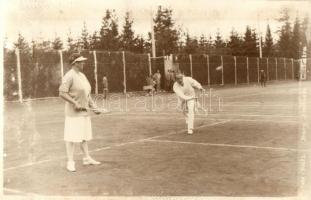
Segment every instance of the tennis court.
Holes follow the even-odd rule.
[[[214,88],[213,93],[215,97],[208,114],[199,112],[195,120],[195,131],[193,135],[187,135],[183,115],[174,109],[175,96],[171,93],[164,93],[154,99],[153,109],[149,104],[153,98],[135,94],[129,95],[127,99],[116,97],[114,106],[111,113],[102,115],[92,115],[93,134],[94,138],[88,145],[93,157],[102,162],[100,166],[83,166],[80,148],[76,147],[76,173],[66,172],[66,162],[65,145],[63,141],[64,111],[64,103],[61,99],[37,100],[22,104],[15,102],[6,102],[4,110],[4,195],[91,196],[203,196],[242,197],[292,197],[309,195],[310,187],[310,143],[311,139],[309,126],[311,109],[310,82],[277,82],[263,88],[253,85],[247,85],[236,87]],[[221,98],[221,105],[217,104],[216,96]],[[209,101],[206,101],[209,109]]]

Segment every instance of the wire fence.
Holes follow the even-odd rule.
[[[172,63],[178,63],[178,70],[186,75],[194,78],[204,85],[244,84],[255,83],[259,83],[259,72],[262,68],[266,73],[267,81],[286,80],[293,80],[299,77],[299,60],[284,58],[261,58],[253,57],[208,55],[196,54],[192,55],[180,54],[172,55]],[[21,100],[27,98],[33,98],[54,97],[58,96],[58,88],[61,82],[63,76],[71,67],[68,60],[69,60],[70,53],[66,51],[35,51],[31,53],[16,50],[18,51],[4,51],[4,96],[6,100]],[[149,54],[136,54],[128,52],[88,51],[82,51],[81,54],[88,59],[85,64],[83,71],[90,82],[92,86],[92,93],[98,94],[103,92],[102,78],[105,74],[108,78],[110,92],[118,92],[141,91],[146,82],[146,77],[154,73],[159,70],[162,75],[161,82],[161,87],[165,89],[167,84],[166,73],[165,60],[171,57],[165,57],[151,58]],[[310,69],[310,60],[308,59],[306,68]]]

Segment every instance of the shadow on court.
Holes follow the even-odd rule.
[[[303,124],[302,115],[306,121],[311,109],[309,92],[310,83],[306,82],[299,86],[297,82],[270,85],[266,88],[248,86],[236,88],[217,89],[215,93],[224,99],[222,111],[211,113],[207,116],[202,114],[197,115],[195,125],[196,129],[193,135],[186,134],[183,115],[172,109],[164,109],[151,112],[131,109],[135,102],[129,99],[130,111],[125,114],[121,112],[113,112],[106,115],[92,116],[93,134],[94,138],[89,145],[92,156],[103,163],[98,166],[83,166],[79,146],[76,147],[76,173],[66,172],[65,146],[63,140],[63,128],[64,124],[63,103],[60,99],[37,101],[33,101],[28,104],[6,103],[4,111],[4,195],[91,196],[212,196],[257,197],[285,197],[296,196],[308,189],[309,181],[310,145],[309,124]],[[306,97],[301,98],[301,92],[306,92]]]

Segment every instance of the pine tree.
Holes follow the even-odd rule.
[[[248,25],[246,28],[246,31],[244,35],[244,40],[242,46],[244,51],[243,55],[246,56],[251,56],[256,57],[258,56],[257,49],[257,43],[256,41],[257,39],[255,31],[252,31],[250,27]]]
[[[16,43],[14,43],[14,46],[19,49],[19,51],[24,53],[26,54],[30,54],[30,47],[26,40],[25,39],[21,34],[20,32],[18,35],[18,38]]]
[[[273,56],[273,40],[270,27],[268,23],[265,37],[265,41],[263,45],[263,56],[268,57]]]
[[[242,55],[242,48],[241,50],[242,41],[237,32],[233,29],[232,29],[229,42],[228,41],[228,46],[231,50],[231,52],[233,56],[237,56]]]
[[[200,52],[202,53],[206,53],[207,42],[206,37],[202,34],[200,37],[199,44],[198,44]]]
[[[94,31],[94,32],[90,39],[90,49],[92,50],[96,50],[100,48],[100,37],[98,35],[97,31]]]
[[[283,8],[281,15],[282,15],[279,19],[279,21],[284,23],[283,25],[279,31],[280,34],[278,44],[279,56],[286,57],[290,58],[292,53],[291,48],[291,36],[292,36],[290,20],[289,13],[289,9],[285,8],[284,10]]]
[[[117,19],[115,14],[114,11],[106,10],[106,13],[102,20],[102,24],[100,32],[100,43],[99,47],[104,50],[110,50],[114,51],[119,49],[119,41],[118,28]]]
[[[129,12],[126,12],[125,21],[123,28],[123,33],[122,31],[121,37],[122,49],[124,50],[133,51],[135,48],[134,44],[135,42],[134,35],[134,31],[132,29],[133,19],[131,19],[130,14]],[[139,38],[136,39],[140,40]]]
[[[67,35],[67,41],[68,51],[71,52],[75,51],[76,50],[76,46],[77,46],[74,41],[72,37],[71,31],[69,31],[69,33]]]
[[[85,23],[84,21],[81,35],[80,42],[82,44],[78,45],[83,47],[82,48],[86,50],[89,49],[90,49],[90,41],[89,34],[87,30],[86,21]]]
[[[191,38],[187,32],[186,39],[186,41],[184,49],[184,52],[188,54],[192,54],[197,53],[197,52],[199,48],[198,42],[196,38]]]
[[[301,29],[300,22],[298,17],[297,16],[294,24],[292,37],[291,42],[291,56],[292,58],[299,59],[301,55],[302,51],[302,48],[301,43],[302,45],[301,36]]]
[[[154,20],[155,25],[154,28],[155,39],[156,49],[156,54],[157,56],[162,55],[168,55],[177,51],[178,49],[178,45],[179,33],[175,27],[174,28],[174,23],[172,19],[172,10],[170,9],[164,9],[160,6],[159,5],[156,16]]]
[[[219,49],[227,47],[226,46],[226,44],[223,40],[221,35],[219,31],[217,31],[216,36],[216,40],[214,41],[214,45],[216,49]]]
[[[56,50],[61,50],[63,48],[63,44],[60,38],[61,37],[56,36],[53,42],[52,43],[53,49]]]

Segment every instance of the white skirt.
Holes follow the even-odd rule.
[[[66,116],[65,119],[64,138],[65,141],[72,142],[82,142],[83,140],[88,141],[92,139],[92,133],[91,120],[89,116],[70,117]]]

